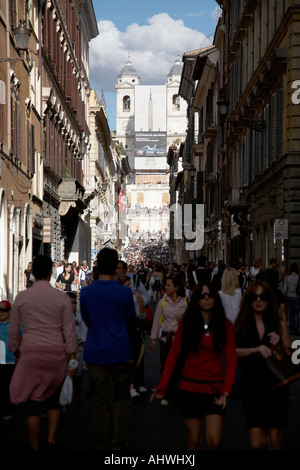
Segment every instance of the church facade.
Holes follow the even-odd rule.
[[[128,235],[138,237],[153,235],[166,237],[168,233],[169,217],[168,211],[170,199],[169,194],[169,181],[167,159],[167,151],[170,146],[178,146],[185,140],[187,125],[187,106],[185,100],[178,94],[182,70],[181,62],[177,59],[167,75],[165,85],[143,85],[139,75],[129,59],[118,75],[118,81],[115,86],[117,103],[116,126],[116,139],[123,148],[123,152],[127,156],[131,171],[127,178],[125,192],[127,207],[127,217]]]

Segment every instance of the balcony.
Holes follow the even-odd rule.
[[[203,134],[205,138],[210,138],[208,139],[215,137],[217,134],[217,126],[215,122],[213,121],[208,121],[208,122],[205,129],[204,134]]]
[[[202,156],[204,152],[204,144],[203,140],[202,142],[197,141],[199,142],[194,142],[192,147],[193,155],[198,156]]]
[[[229,195],[228,202],[228,206],[229,210],[232,209],[230,210],[237,208],[243,208],[248,206],[246,195],[246,188],[240,187],[236,187],[238,188],[231,188],[231,192]]]
[[[67,216],[70,218],[77,217],[79,213],[83,213],[83,210],[87,208],[84,198],[85,189],[83,188],[77,180],[70,178],[64,178],[59,186],[58,190],[58,194],[61,199],[59,210],[59,216]]]

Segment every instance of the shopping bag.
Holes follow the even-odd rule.
[[[59,400],[61,405],[64,406],[70,405],[72,403],[73,393],[73,383],[72,379],[68,376],[66,376],[62,387],[60,396],[60,400]]]
[[[72,403],[73,395],[73,381],[72,379],[68,374],[65,378],[61,391],[60,396],[60,400],[59,398],[60,405],[65,406],[69,405]],[[69,366],[71,370],[75,370],[78,366],[78,361],[74,359],[73,359],[69,361]]]
[[[294,364],[292,360],[293,349],[287,347],[273,350],[271,356],[266,359],[267,366],[272,373],[274,378],[274,382],[273,387],[276,388],[287,384],[295,381],[300,378],[300,364]]]

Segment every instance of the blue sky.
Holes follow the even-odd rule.
[[[215,0],[185,0],[184,2],[176,0],[170,1],[153,0],[149,2],[135,0],[126,2],[118,0],[107,2],[94,0],[93,4],[99,31],[99,35],[90,42],[90,79],[91,85],[97,92],[98,96],[103,92],[105,99],[109,125],[111,130],[115,130],[116,97],[115,88],[118,74],[129,57],[140,78],[141,85],[160,85],[165,83],[170,69],[178,57],[181,61],[184,52],[205,46],[212,41],[218,17],[221,13],[220,8]]]

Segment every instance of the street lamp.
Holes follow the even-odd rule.
[[[23,51],[28,49],[28,45],[30,36],[31,34],[31,30],[26,26],[26,22],[25,18],[20,20],[20,25],[16,28],[13,30],[15,38],[16,49],[22,51],[21,53],[23,53]]]
[[[187,163],[183,163],[182,168],[184,169],[182,170],[187,170],[187,171],[190,176],[191,180],[194,180],[197,172],[196,168],[192,165],[194,164]]]
[[[229,101],[226,100],[223,94],[220,99],[217,103],[217,104],[219,108],[220,115],[225,116],[226,116],[227,112],[227,108],[229,104]]]
[[[81,140],[79,144],[79,151],[82,156],[84,156],[84,153],[85,155],[87,149],[87,145],[85,141],[86,140]]]
[[[17,58],[7,57],[0,57],[0,62],[4,62],[7,61],[13,63],[18,60],[23,60],[24,50],[28,50],[28,46],[29,40],[31,33],[31,29],[27,28],[25,19],[21,19],[20,21],[20,25],[17,27],[13,29],[13,31],[15,39],[15,46],[16,50],[19,50],[20,52],[21,57]]]

